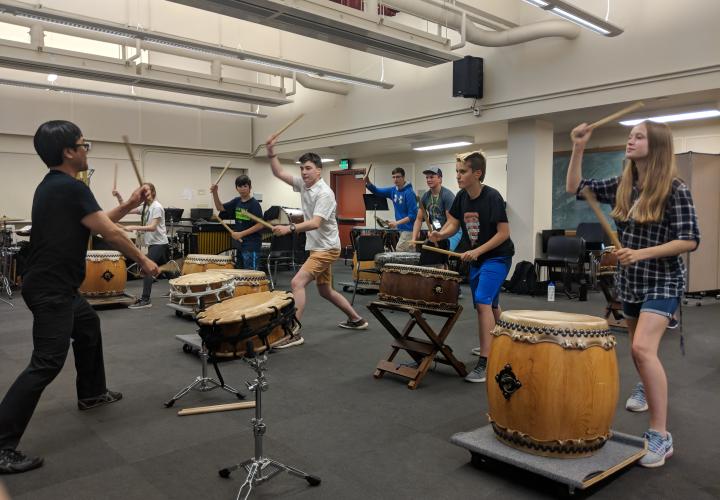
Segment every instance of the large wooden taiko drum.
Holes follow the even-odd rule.
[[[127,275],[125,259],[120,252],[116,251],[100,250],[88,250],[86,256],[86,269],[85,278],[79,289],[80,294],[87,297],[109,297],[123,295],[126,285]]]
[[[487,383],[489,417],[497,438],[506,444],[532,454],[563,458],[592,456],[610,437],[610,429],[619,393],[617,361],[614,349],[616,341],[609,331],[607,322],[601,318],[585,315],[546,311],[517,310],[503,312],[493,332],[493,342],[488,360]]]
[[[231,256],[222,255],[188,254],[184,260],[182,271],[182,275],[197,273],[215,269],[233,269],[234,267]]]
[[[460,278],[457,272],[452,271],[409,265],[389,263],[383,266],[378,298],[383,301],[434,309],[457,310],[458,306]]]

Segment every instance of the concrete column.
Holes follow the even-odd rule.
[[[510,122],[508,126],[507,206],[511,235],[515,248],[514,264],[523,260],[533,262],[535,257],[540,254],[540,240],[536,233],[544,229],[550,229],[552,224],[552,177],[553,155],[553,127],[551,123],[530,119]]]

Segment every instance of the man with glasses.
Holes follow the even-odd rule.
[[[158,266],[141,253],[114,223],[149,197],[147,186],[136,189],[126,202],[106,212],[102,211],[89,188],[75,177],[88,169],[87,156],[92,144],[85,141],[80,130],[75,124],[65,121],[50,121],[40,126],[34,137],[34,149],[50,170],[35,190],[32,209],[32,230],[27,268],[23,281],[22,296],[33,315],[33,350],[30,363],[11,386],[0,405],[0,473],[20,473],[42,466],[42,458],[28,456],[16,449],[45,387],[60,373],[72,344],[77,372],[76,385],[79,410],[88,410],[122,399],[122,393],[107,390],[106,385],[99,317],[77,290],[85,276],[85,255],[90,234],[100,234],[107,242],[138,263],[146,274],[157,275]]]

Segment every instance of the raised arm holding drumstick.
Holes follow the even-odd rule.
[[[660,467],[673,452],[672,436],[667,430],[667,379],[657,352],[660,341],[681,299],[685,284],[681,254],[692,251],[697,247],[700,237],[693,201],[688,187],[678,178],[674,161],[672,133],[667,125],[646,121],[632,127],[626,145],[626,160],[621,176],[604,179],[584,179],[580,173],[584,151],[592,133],[591,127],[584,123],[577,126],[571,133],[573,148],[566,179],[566,190],[581,197],[581,191],[590,190],[599,202],[613,206],[611,214],[617,226],[622,247],[616,250],[620,266],[618,273],[618,291],[631,340],[633,360],[641,379],[626,402],[626,409],[637,412],[650,410],[649,429],[644,435],[649,451],[639,462],[644,467]]]

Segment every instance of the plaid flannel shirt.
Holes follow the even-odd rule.
[[[689,189],[681,180],[676,178],[673,182],[661,221],[643,224],[635,222],[631,216],[626,222],[616,221],[620,242],[625,247],[632,249],[639,249],[656,246],[675,240],[686,240],[700,242],[700,234],[695,209]],[[628,266],[619,266],[617,285],[619,299],[625,302],[637,303],[652,299],[681,297],[685,288],[686,267],[680,255],[660,258],[643,260]],[[594,193],[599,202],[609,204],[614,207],[620,176],[606,179],[583,179],[579,185],[577,199],[583,199],[579,192],[585,187],[589,187]],[[639,190],[634,186],[632,197],[633,204],[639,196]]]

